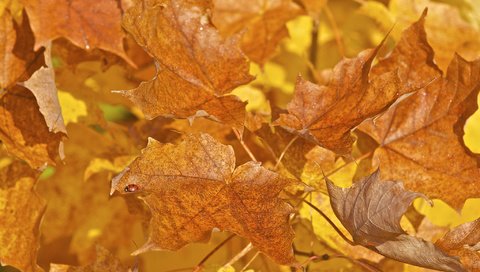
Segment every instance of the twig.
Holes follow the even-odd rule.
[[[253,247],[252,243],[250,243],[229,261],[222,267],[225,267],[230,266],[239,260],[246,255],[249,251],[253,249]]]
[[[303,200],[303,202],[304,202],[320,214],[335,230],[342,238],[344,240],[349,244],[353,246],[355,246],[356,245],[343,234],[343,233],[328,216],[324,213],[317,207],[310,202],[306,200]]]
[[[281,161],[286,153],[290,147],[299,137],[299,135],[295,135],[295,137],[290,140],[288,144],[287,144],[282,152],[279,157],[274,167],[274,171],[276,171]]]
[[[232,128],[233,131],[240,143],[251,159],[252,160],[255,162],[259,162],[258,161],[243,140],[243,139],[240,134],[237,130],[238,129]]]
[[[328,6],[329,5],[324,5],[323,9],[332,28],[335,38],[339,51],[339,52],[343,58],[345,56],[345,52],[343,44],[341,37],[340,32],[336,23],[333,15],[331,11]]]
[[[219,244],[213,249],[197,264],[195,270],[193,271],[200,271],[202,267],[203,264],[215,253],[229,241],[234,237],[235,237],[235,234],[232,234],[229,236],[223,241]]]
[[[252,262],[259,256],[260,252],[261,251],[257,251],[257,252],[247,263],[240,271],[241,272],[245,271]]]

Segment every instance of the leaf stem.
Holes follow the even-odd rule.
[[[310,202],[304,199],[303,202],[310,206],[312,208],[320,214],[335,230],[341,237],[344,240],[349,244],[353,246],[357,245],[355,244],[343,234],[343,233],[328,216],[324,213],[320,209]]]
[[[257,162],[259,162],[258,161],[254,155],[248,147],[243,140],[243,139],[238,131],[234,128],[232,128],[232,129],[238,140],[246,152],[249,156],[252,161]]]
[[[281,161],[286,153],[290,147],[299,137],[299,135],[295,135],[295,137],[290,140],[288,144],[287,144],[282,152],[279,157],[274,167],[274,171],[276,171],[278,168]]]
[[[235,234],[232,234],[229,236],[219,244],[206,255],[196,266],[194,271],[201,271],[201,269],[204,263],[215,253],[229,241],[234,237],[235,237]]]
[[[239,260],[246,255],[249,251],[253,249],[253,247],[252,243],[250,243],[236,255],[222,267],[225,267],[230,266]]]

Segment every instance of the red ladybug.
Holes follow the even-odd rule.
[[[128,192],[132,193],[130,192],[135,192],[139,190],[139,187],[135,184],[128,184],[124,189],[124,191],[128,193]]]

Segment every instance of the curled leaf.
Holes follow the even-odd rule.
[[[375,173],[357,182],[351,188],[341,188],[334,185],[331,181],[327,181],[327,186],[335,214],[352,236],[355,243],[372,249],[385,256],[404,262],[428,268],[446,271],[465,271],[457,258],[448,255],[436,247],[432,243],[407,234],[400,226],[400,219],[415,198],[421,197],[426,198],[422,194],[405,190],[401,182],[391,181],[380,181],[380,172],[378,169]]]

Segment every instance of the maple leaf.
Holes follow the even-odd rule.
[[[134,188],[143,193],[143,199],[152,212],[151,231],[148,242],[133,254],[138,254],[146,251],[163,249],[176,250],[189,243],[208,239],[214,227],[235,233],[250,240],[253,245],[280,264],[290,264],[294,262],[292,246],[293,231],[289,224],[289,216],[293,211],[292,207],[279,198],[278,194],[287,186],[296,182],[265,169],[255,162],[248,162],[236,168],[234,153],[231,147],[219,143],[207,134],[190,134],[178,145],[167,144],[163,145],[152,138],[139,157],[121,174],[112,180],[112,193],[116,190],[122,192]]]
[[[434,244],[438,247],[452,255],[459,256],[462,263],[469,271],[480,271],[480,255],[479,251],[480,239],[480,219],[460,225],[447,233],[439,240]]]
[[[0,261],[1,265],[10,265],[26,272],[43,271],[40,267],[36,265],[37,253],[39,241],[39,232],[38,228],[45,209],[46,204],[44,200],[39,197],[34,190],[34,188],[38,174],[24,163],[19,161],[13,161],[8,165],[0,169],[0,245]]]
[[[301,8],[290,0],[252,0],[246,1],[224,0],[213,0],[212,22],[224,36],[229,36],[235,33],[244,32],[242,38],[242,50],[250,59],[258,63],[263,64],[272,56],[278,44],[284,37],[288,36],[288,31],[285,25],[287,21],[292,19],[301,14]]]
[[[389,2],[389,8],[396,22],[401,25],[405,25],[415,20],[415,19],[423,8],[428,7],[430,15],[426,21],[426,31],[428,35],[428,40],[435,52],[435,59],[438,66],[445,72],[448,67],[449,63],[456,52],[465,58],[471,60],[480,57],[480,34],[477,26],[468,23],[465,19],[468,15],[456,8],[445,3],[439,3],[435,1],[427,0],[412,1],[408,0],[395,0]],[[476,4],[465,4],[473,6]]]
[[[35,49],[46,45],[50,41],[60,37],[64,37],[71,41],[75,45],[88,50],[95,48],[99,48],[113,53],[121,57],[131,64],[123,48],[123,41],[124,35],[120,24],[121,12],[116,0],[105,0],[101,1],[91,0],[25,0],[24,5],[30,21],[35,37]]]
[[[17,157],[26,161],[33,168],[41,168],[48,164],[55,165],[55,157],[63,158],[63,144],[62,140],[64,136],[62,132],[56,133],[50,132],[46,124],[43,116],[40,112],[34,96],[27,88],[17,85],[0,94],[0,138],[8,152]],[[20,111],[17,109],[24,109]]]
[[[468,150],[463,143],[463,127],[466,120],[478,107],[475,99],[478,95],[480,83],[480,60],[468,62],[456,54],[450,65],[445,78],[440,78],[425,88],[394,106],[374,121],[367,121],[358,128],[370,135],[379,145],[374,154],[374,168],[379,164],[382,169],[382,177],[388,179],[403,180],[408,189],[421,192],[433,198],[440,198],[456,208],[461,208],[464,202],[468,198],[480,196],[480,189],[477,182],[480,178],[479,158]]]
[[[47,67],[42,67],[33,73],[31,77],[26,81],[21,84],[29,89],[35,97],[39,106],[40,111],[44,117],[49,130],[55,133],[60,132],[67,134],[59,102],[55,82],[55,74],[51,60],[51,44],[48,44],[44,53],[46,66]]]
[[[0,39],[2,42],[0,45],[0,60],[2,64],[0,67],[0,89],[11,87],[17,82],[26,80],[29,76],[43,64],[42,54],[43,50],[33,51],[33,34],[30,28],[27,16],[24,13],[23,17],[22,24],[18,25],[13,19],[11,15],[7,10],[0,17]]]
[[[238,47],[239,35],[223,39],[215,28],[210,24],[207,13],[208,3],[205,1],[189,2],[174,0],[136,1],[136,5],[127,11],[123,23],[125,28],[146,51],[154,57],[159,67],[156,75],[151,81],[143,82],[135,89],[121,92],[141,108],[148,119],[152,119],[158,116],[172,116],[182,118],[192,118],[196,116],[209,116],[239,128],[243,128],[245,116],[245,104],[233,95],[223,96],[234,88],[253,79],[248,73],[248,63]]]
[[[446,271],[465,271],[457,259],[446,254],[437,248],[431,243],[407,234],[403,230],[400,225],[400,219],[415,198],[421,197],[427,199],[423,194],[404,190],[402,183],[394,181],[380,181],[380,171],[378,170],[371,175],[357,182],[351,188],[341,188],[334,185],[331,181],[327,180],[327,187],[329,192],[331,204],[335,214],[352,236],[355,243],[375,250],[383,255],[396,260],[428,268]]]
[[[349,132],[366,119],[374,116],[382,112],[403,94],[417,90],[417,86],[424,86],[433,80],[432,71],[438,70],[432,63],[433,52],[424,38],[423,25],[425,14],[414,24],[404,31],[403,38],[388,58],[384,59],[371,69],[371,64],[383,42],[375,48],[363,51],[355,58],[342,60],[334,67],[329,84],[320,86],[305,80],[299,76],[296,83],[294,97],[287,107],[289,113],[280,115],[275,123],[321,146],[341,154],[350,153],[353,140]],[[411,50],[418,51],[414,56]],[[419,58],[411,61],[412,57]],[[417,64],[411,68],[410,64]]]

